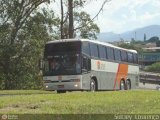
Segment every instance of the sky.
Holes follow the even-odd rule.
[[[96,22],[100,29],[100,32],[107,32],[122,33],[128,31],[133,30],[137,28],[140,28],[151,25],[160,25],[160,0],[111,0],[111,1],[106,3],[104,7],[102,12],[99,14],[98,18],[95,19],[95,24]],[[82,9],[91,15],[91,18],[95,16],[101,7],[102,4],[104,0],[90,0],[86,1],[88,2],[86,6]],[[60,13],[60,5],[56,4],[53,4],[57,7],[54,7],[56,12],[58,13],[58,10]]]
[[[111,0],[110,2],[106,3],[103,10],[96,20],[95,21],[98,25],[100,28],[101,32],[108,32],[121,33],[143,27],[150,25],[160,25],[160,0]],[[83,9],[86,11],[92,16],[94,16],[100,8],[102,3],[103,3],[103,0],[98,0],[96,1],[91,3],[86,7]]]

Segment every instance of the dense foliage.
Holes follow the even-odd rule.
[[[126,48],[126,49],[130,49],[137,50],[138,54],[139,53],[143,51],[140,45],[138,44],[140,43],[133,43],[127,44],[129,43],[122,43],[124,44],[120,44],[119,47]]]
[[[155,63],[149,66],[147,66],[145,70],[149,72],[153,72],[160,73],[160,62],[156,62],[158,63]]]

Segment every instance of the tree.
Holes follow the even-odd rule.
[[[41,82],[39,79],[38,72],[39,74],[38,63],[39,59],[42,55],[44,46],[46,42],[59,36],[54,35],[56,31],[54,31],[55,27],[57,30],[59,23],[59,19],[57,18],[55,18],[53,11],[46,11],[44,8],[43,10],[39,12],[39,11],[34,13],[34,16],[29,17],[28,21],[27,21],[25,26],[21,29],[24,32],[18,37],[23,38],[23,43],[20,45],[18,50],[17,51],[18,54],[14,61],[14,62],[18,62],[19,66],[15,66],[16,70],[14,73],[16,77],[14,80],[15,81],[13,85],[14,85],[12,89],[15,88],[27,89],[32,88],[32,89],[41,87]],[[55,26],[54,28],[52,27]]]
[[[75,37],[74,34],[75,36],[75,32],[77,32],[77,30],[83,27],[85,30],[85,27],[88,27],[90,25],[94,25],[91,27],[97,29],[98,26],[96,24],[92,24],[94,20],[99,14],[103,9],[104,6],[106,2],[111,1],[109,0],[104,0],[104,1],[100,9],[96,15],[91,19],[90,17],[90,21],[86,21],[88,22],[83,26],[81,26],[75,27],[75,25],[73,21],[75,21],[74,18],[75,13],[79,13],[78,15],[82,15],[80,14],[82,11],[77,11],[75,10],[79,8],[77,7],[83,7],[85,5],[86,1],[87,0],[67,0],[68,2],[68,8],[65,14],[66,14],[64,17],[64,10],[63,6],[64,8],[63,4],[67,4],[65,0],[65,2],[62,2],[62,0],[61,1],[61,36],[62,40],[64,38],[71,38]],[[84,33],[89,35],[85,36],[85,37],[89,38],[90,35],[90,37],[94,34],[90,34],[89,31],[87,33],[86,29]],[[66,31],[66,27],[68,29],[67,32],[64,32],[65,29]],[[73,10],[74,8],[74,12]],[[95,31],[97,31],[96,29]]]
[[[75,33],[80,34],[80,35],[82,38],[97,39],[97,38],[96,34],[100,32],[100,30],[98,26],[94,23],[92,22],[94,21],[91,21],[90,15],[83,11],[79,13],[77,12],[74,13],[74,18],[75,24],[76,29],[74,29]],[[77,27],[76,25],[77,23],[78,25]]]
[[[50,25],[54,24],[54,21],[50,19],[46,20],[45,12],[43,10],[43,15],[40,13],[35,12],[39,5],[43,3],[48,2],[47,0],[15,0],[11,1],[7,0],[1,0],[0,3],[0,14],[1,18],[0,29],[0,62],[0,77],[1,83],[4,83],[4,88],[6,89],[10,89],[15,88],[16,82],[17,82],[21,83],[16,85],[19,85],[25,83],[28,79],[26,78],[33,78],[29,80],[33,80],[33,79],[35,75],[34,74],[30,74],[31,72],[36,71],[37,68],[33,68],[36,64],[38,58],[37,56],[41,54],[42,46],[44,42],[50,39],[48,29],[49,28],[51,29]],[[33,54],[33,52],[35,54],[35,58]],[[22,82],[21,80],[27,80]],[[37,74],[36,72],[34,73]]]
[[[160,73],[160,62],[156,62],[158,63],[155,63],[147,67],[145,70],[151,72],[155,72]]]
[[[151,37],[147,42],[155,42],[159,41],[159,37],[155,36]]]
[[[72,0],[62,1],[63,0],[60,1],[61,5],[61,24],[60,28],[61,34],[61,39],[68,38],[73,38],[74,36],[74,29],[73,25],[74,27],[73,12],[73,8],[76,7],[82,6],[85,1],[86,0],[78,0],[80,1],[76,0]],[[63,5],[64,3],[66,7],[67,5],[67,10],[65,13],[64,10],[64,5]]]
[[[127,49],[131,49],[139,51],[137,52],[139,53],[143,51],[141,47],[136,43],[126,44],[125,42],[124,44],[120,44],[119,47],[126,48]]]
[[[73,38],[74,31],[72,30],[74,29],[73,26],[73,0],[68,0],[68,7],[69,21],[69,31],[68,29],[69,33],[69,38]]]

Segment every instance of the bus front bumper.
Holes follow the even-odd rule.
[[[82,89],[81,84],[81,82],[58,82],[54,83],[44,83],[44,89],[47,90],[78,90]]]

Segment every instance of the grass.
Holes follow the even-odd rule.
[[[38,90],[0,90],[0,95],[9,95],[7,94],[14,95],[22,95],[35,94],[39,94],[52,93],[50,94],[54,93],[50,91]]]
[[[10,96],[5,95],[0,97],[0,114],[54,114],[155,114],[159,114],[160,112],[160,95],[159,91],[140,90],[126,91],[117,91],[95,92],[69,92],[65,94],[56,94],[55,92],[41,91],[33,91],[35,90],[29,91],[24,91],[20,90],[22,91],[0,91],[0,94],[14,94]],[[16,94],[18,95],[13,95]]]

